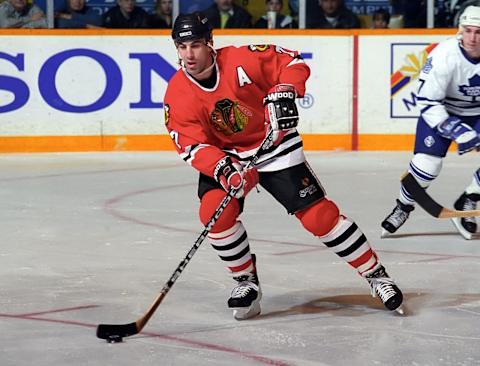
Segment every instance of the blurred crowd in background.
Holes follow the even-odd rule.
[[[306,0],[305,28],[310,29],[393,28],[425,28],[427,24],[427,0]],[[173,5],[172,0],[54,0],[54,28],[115,28],[120,29],[143,28],[171,28]],[[215,28],[248,28],[299,29],[299,0],[180,0],[180,13],[187,13],[200,10],[205,13]],[[47,0],[0,0],[0,28],[47,28]],[[434,5],[434,28],[448,28],[457,26],[459,15],[467,5],[480,5],[480,0],[435,0]]]

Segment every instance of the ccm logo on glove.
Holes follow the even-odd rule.
[[[288,92],[274,92],[267,95],[264,99],[264,104],[268,102],[278,101],[278,100],[283,98],[290,99],[295,99],[296,95],[296,93],[291,91],[286,91]]]

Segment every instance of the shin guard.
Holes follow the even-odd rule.
[[[296,213],[295,214],[305,228],[315,236],[321,236],[326,234],[332,230],[338,221],[339,217],[339,210],[335,204],[335,203],[325,198],[324,198],[312,206]]]

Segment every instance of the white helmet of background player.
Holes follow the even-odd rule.
[[[480,6],[469,5],[471,6],[466,7],[462,14],[458,20],[458,26],[457,39],[462,41],[462,45],[464,42],[463,38],[465,33],[465,27],[476,27],[480,28]],[[470,48],[478,49],[478,45],[473,45],[475,46],[470,45]],[[469,55],[472,56],[478,57],[478,55]],[[478,54],[477,50],[473,53]],[[472,52],[467,52],[470,53]]]
[[[478,6],[468,6],[461,15],[459,19],[459,32],[461,32],[464,26],[471,26],[480,27],[480,7]]]
[[[469,57],[476,59],[480,58],[480,6],[468,6],[460,16],[459,21],[459,28],[457,34],[457,39],[459,39],[462,47]]]

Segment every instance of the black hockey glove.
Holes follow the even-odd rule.
[[[265,117],[266,124],[270,124],[273,131],[273,140],[274,144],[280,142],[286,132],[297,127],[299,119],[298,110],[295,102],[296,94],[295,88],[289,84],[278,84],[270,89],[267,95],[264,97]]]

